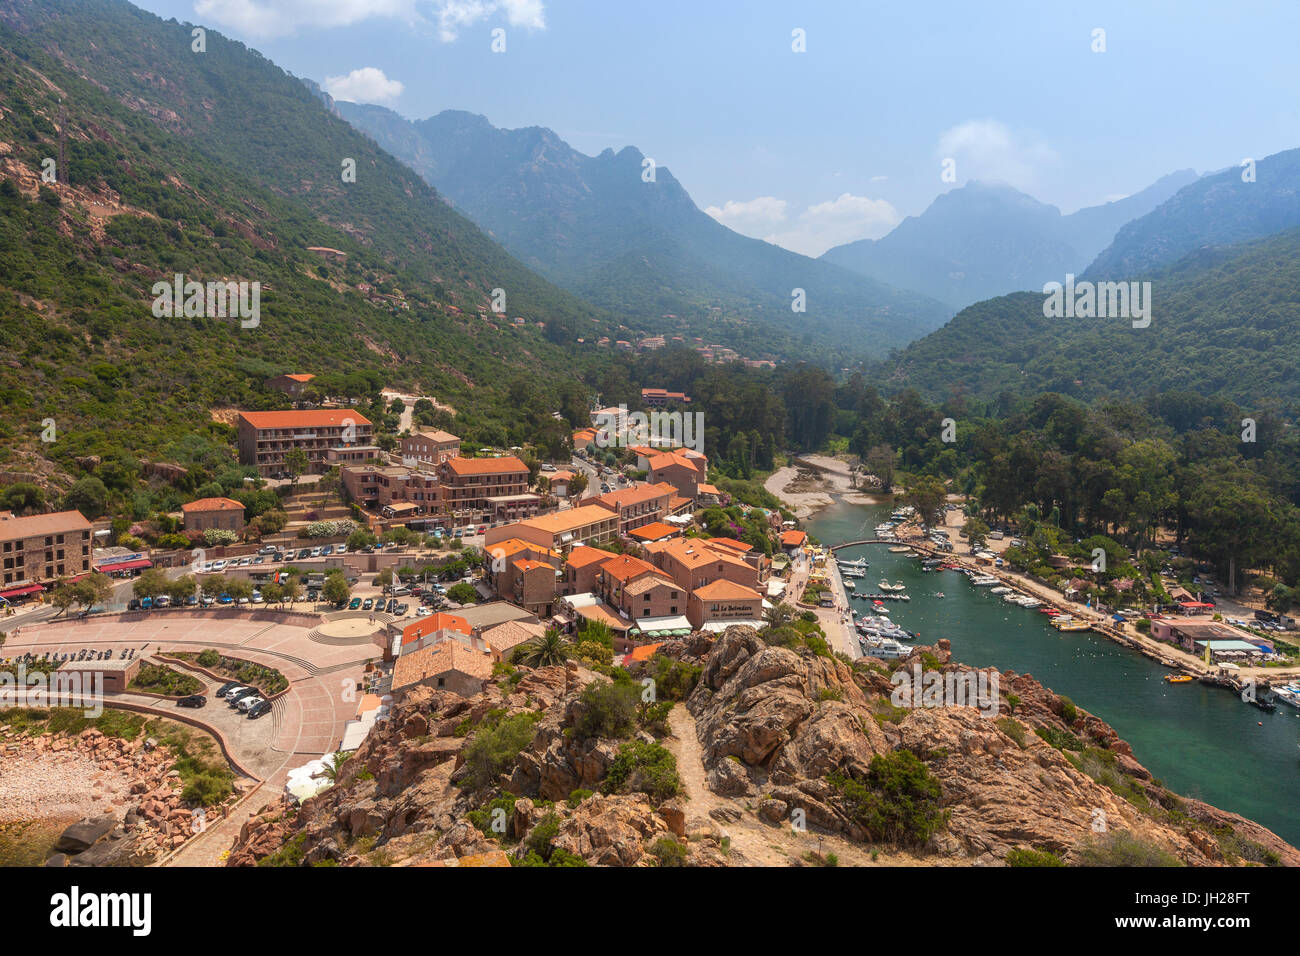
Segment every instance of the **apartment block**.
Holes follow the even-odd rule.
[[[44,586],[61,578],[80,575],[91,571],[91,524],[79,511],[72,510],[61,512],[16,518],[9,512],[0,512],[0,561],[4,574],[0,582],[0,596],[7,599],[24,596],[44,590]]]
[[[286,470],[286,456],[292,449],[300,449],[306,453],[311,473],[321,473],[339,459],[330,460],[330,451],[377,457],[380,451],[372,445],[373,427],[371,422],[354,409],[306,409],[302,410],[257,412],[240,412],[238,422],[240,464],[256,466],[261,476],[268,477]]]

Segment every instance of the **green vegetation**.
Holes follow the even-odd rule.
[[[1112,831],[1106,834],[1094,836],[1078,849],[1077,858],[1080,866],[1091,867],[1180,867],[1184,864],[1171,852],[1157,844],[1142,839],[1126,831]]]
[[[523,712],[494,720],[485,720],[463,749],[464,773],[460,785],[470,790],[480,790],[495,784],[498,777],[510,768],[518,755],[533,739],[535,725],[541,716],[540,712]]]
[[[1061,867],[1065,865],[1059,857],[1050,851],[1017,848],[1008,852],[1005,859],[1008,866],[1013,867]]]
[[[865,779],[861,780],[837,771],[827,775],[827,781],[836,793],[836,797],[854,821],[868,832],[870,839],[886,841],[907,846],[922,846],[946,824],[947,814],[940,806],[941,788],[924,763],[909,751],[894,751],[888,754],[873,757]]]
[[[165,665],[144,664],[129,685],[129,689],[168,696],[180,697],[200,693],[204,685],[194,675],[185,674]]]
[[[580,740],[595,738],[621,738],[630,736],[636,729],[640,696],[636,686],[628,683],[606,683],[602,681],[594,681],[582,690],[577,701],[577,713],[572,728],[573,735]]]
[[[658,803],[677,795],[681,787],[674,757],[670,751],[658,744],[633,741],[622,745],[602,784],[602,792],[607,794],[634,792],[644,792]]]

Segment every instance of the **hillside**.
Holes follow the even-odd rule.
[[[1084,277],[1095,280],[1124,278],[1171,264],[1198,249],[1250,241],[1300,226],[1300,149],[1292,149],[1257,161],[1254,182],[1243,182],[1243,169],[1235,166],[1207,176],[1185,188],[1141,218],[1125,225],[1086,270]]]
[[[1004,391],[1022,395],[1048,390],[1088,400],[1112,394],[1133,397],[1161,391],[1189,391],[1232,400],[1249,410],[1270,399],[1295,409],[1300,401],[1300,229],[1246,244],[1196,252],[1169,268],[1139,277],[1152,282],[1153,318],[1149,327],[1134,329],[1126,319],[1044,318],[1042,293],[1021,293],[981,302],[962,311],[948,325],[908,348],[884,372],[892,386],[914,386],[935,399],[959,395],[986,401]]]
[[[913,665],[955,677],[972,671],[951,661],[947,642],[915,648],[907,661],[844,660],[766,641],[749,627],[731,627],[722,635],[699,634],[667,642],[645,668],[671,700],[638,707],[641,675],[608,668],[615,682],[578,664],[511,668],[470,698],[421,686],[400,695],[390,719],[379,724],[338,772],[337,785],[295,807],[276,806],[249,821],[227,860],[230,866],[491,864],[546,866],[640,866],[1004,865],[1026,856],[1073,865],[1107,865],[1126,855],[1153,865],[1213,866],[1225,862],[1300,863],[1300,852],[1261,825],[1167,790],[1142,766],[1110,727],[1023,675],[1000,674],[994,716],[971,707],[895,707],[890,672]]]
[[[298,81],[255,52],[209,29],[204,53],[192,52],[190,29],[115,0],[2,0],[0,11],[0,335],[7,361],[0,365],[0,392],[8,413],[0,432],[7,471],[24,472],[72,468],[73,457],[128,452],[188,464],[230,460],[227,429],[210,422],[214,407],[271,407],[284,399],[263,389],[264,378],[287,371],[371,373],[370,380],[431,393],[460,410],[462,427],[506,437],[521,419],[505,394],[514,379],[563,383],[586,362],[604,362],[593,349],[577,356],[559,344],[610,325],[607,315],[536,276],[450,207],[426,183],[328,110]],[[230,279],[261,283],[261,317],[255,329],[226,318],[155,318],[153,285],[178,273],[201,282]],[[489,310],[492,289],[506,289],[508,313],[531,321],[519,329]],[[43,159],[61,155],[67,156],[57,184],[40,182]],[[36,440],[47,417],[55,420],[58,440],[48,445]],[[344,159],[356,160],[356,182],[342,181]]]
[[[1151,210],[1197,176],[1189,169],[1167,175],[1140,192],[1120,200],[1062,216],[1059,210],[1005,184],[973,182],[940,195],[922,215],[908,218],[880,240],[862,240],[831,248],[821,258],[873,278],[885,279],[904,288],[929,294],[958,309],[984,299],[1021,290],[1041,288],[1046,281],[1063,281],[1066,272],[1079,272],[1109,243],[1122,224]]]
[[[653,184],[642,181],[644,155],[632,146],[590,157],[573,149],[548,128],[498,129],[481,116],[453,110],[413,123],[384,108],[338,102],[338,112],[411,167],[527,265],[567,289],[629,317],[629,323],[657,331],[721,341],[756,357],[816,351],[837,356],[885,353],[939,326],[951,312],[932,299],[734,233],[700,210],[666,166],[657,166]],[[807,313],[791,311],[792,289],[806,289]]]

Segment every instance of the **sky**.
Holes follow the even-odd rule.
[[[699,207],[735,230],[813,256],[839,243],[883,236],[905,216],[921,214],[938,194],[973,180],[1006,182],[1066,212],[1130,195],[1178,168],[1205,173],[1300,145],[1300,75],[1293,52],[1300,29],[1300,4],[1290,0],[1130,0],[1065,4],[1056,0],[940,0],[903,4],[864,0],[660,0],[653,5],[615,0],[133,0],[161,17],[204,25],[248,44],[294,75],[315,79],[340,99],[379,103],[415,120],[451,108],[483,114],[498,127],[547,126],[585,154],[633,145],[679,179]]]

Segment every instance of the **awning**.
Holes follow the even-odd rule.
[[[17,597],[44,591],[45,589],[41,584],[32,585],[0,591],[0,597],[7,598]]]
[[[152,560],[142,558],[118,562],[108,562],[96,565],[95,569],[102,573],[110,573],[118,571],[134,570],[152,567]]]

